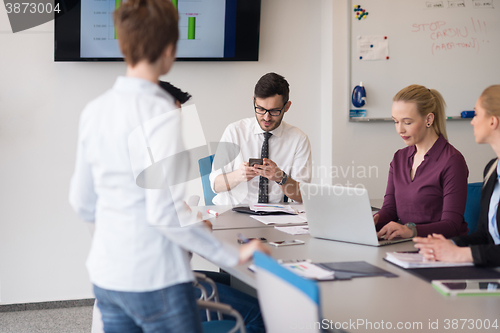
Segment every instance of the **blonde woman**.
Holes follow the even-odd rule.
[[[468,234],[468,228],[463,216],[466,202],[468,169],[463,155],[448,142],[445,125],[445,103],[442,96],[438,91],[419,85],[410,85],[397,93],[393,98],[392,115],[396,130],[408,147],[398,150],[395,154],[390,166],[387,188],[382,209],[374,216],[379,238],[392,239],[396,237],[409,238],[437,233],[450,237]]]
[[[492,147],[497,157],[489,162],[484,171],[484,181],[481,196],[481,208],[477,231],[470,235],[456,237],[451,240],[447,240],[441,234],[434,234],[427,237],[417,237],[413,240],[418,244],[415,245],[426,258],[430,260],[457,262],[472,262],[477,265],[488,266],[500,266],[500,238],[499,234],[500,224],[500,217],[498,211],[500,196],[500,186],[499,182],[500,168],[498,161],[500,157],[500,85],[496,85],[486,88],[475,104],[475,115],[471,122],[474,129],[475,141],[480,144],[487,143]]]

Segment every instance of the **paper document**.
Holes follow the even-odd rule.
[[[388,252],[385,259],[390,262],[404,268],[426,268],[433,267],[431,268],[444,267],[473,266],[473,263],[456,263],[452,262],[432,261],[427,261],[422,255],[418,253],[398,252]]]
[[[257,212],[283,212],[291,214],[298,214],[298,212],[294,209],[292,205],[270,204],[259,203],[257,204],[250,204],[249,206],[250,210]]]
[[[357,41],[358,50],[357,58],[360,60],[385,60],[389,59],[389,50],[387,37],[382,35],[376,36],[368,36],[364,35],[362,36],[358,36]]]
[[[295,262],[285,263],[280,263],[281,266],[285,268],[302,277],[315,280],[334,280],[334,272],[322,268],[314,264],[307,260],[302,261],[298,260],[292,260]],[[255,264],[251,264],[248,268],[250,271],[254,272],[258,269]]]
[[[275,226],[275,229],[279,231],[284,232],[288,234],[295,235],[299,235],[310,234],[308,226],[291,226],[281,227]]]
[[[334,276],[334,272],[326,270],[310,262],[306,261],[294,263],[286,263],[280,264],[284,267],[296,274],[303,277],[311,279],[320,280],[333,280]]]
[[[296,225],[308,223],[303,213],[298,215],[266,215],[264,216],[254,215],[249,216],[267,225]]]

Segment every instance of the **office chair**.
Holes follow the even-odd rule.
[[[213,205],[212,201],[216,194],[212,190],[210,184],[209,176],[212,170],[212,165],[215,154],[202,158],[198,161],[204,195],[205,201],[205,205]]]
[[[465,210],[464,214],[464,218],[468,225],[469,230],[468,234],[474,233],[477,229],[478,222],[480,211],[480,204],[482,185],[481,181],[476,183],[469,183],[468,185],[467,198]]]
[[[257,267],[256,273],[258,294],[259,302],[267,333],[296,332],[321,332],[320,325],[321,321],[319,291],[318,284],[314,281],[305,279],[296,275],[280,265],[272,258],[260,252],[254,253],[254,262]]]
[[[202,308],[213,311],[217,311],[230,316],[234,317],[237,321],[229,320],[214,320],[202,322],[203,332],[206,333],[235,333],[237,332],[242,333],[246,333],[243,319],[239,313],[230,306],[226,304],[207,301],[201,300],[197,301],[199,307]]]
[[[206,333],[233,333],[237,332],[242,333],[246,333],[244,321],[241,315],[229,305],[221,303],[219,303],[219,299],[217,289],[215,282],[202,273],[194,272],[196,279],[193,286],[201,290],[201,297],[197,301],[199,309],[206,309],[207,321],[202,322],[203,332]],[[209,284],[212,289],[212,293],[209,295],[203,285],[198,282],[202,281]],[[225,314],[235,318],[235,320],[223,320],[223,314]],[[212,320],[210,312],[213,311],[217,312],[217,320]]]

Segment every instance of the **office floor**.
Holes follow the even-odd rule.
[[[0,333],[91,333],[92,316],[93,306],[78,307],[54,309],[36,310],[8,312],[0,312]]]

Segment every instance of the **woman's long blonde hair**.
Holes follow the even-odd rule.
[[[434,114],[434,121],[432,125],[438,136],[442,134],[445,139],[448,140],[446,130],[445,102],[441,94],[436,89],[429,89],[420,85],[411,85],[402,89],[394,96],[393,100],[394,102],[399,101],[415,103],[420,116],[425,117],[430,113]]]

